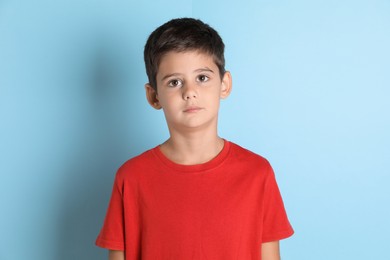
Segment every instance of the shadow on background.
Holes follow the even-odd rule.
[[[119,57],[130,60],[126,53],[118,53],[118,48],[100,40],[97,47],[89,62],[90,69],[85,75],[85,80],[83,88],[87,88],[82,101],[89,105],[83,107],[87,110],[84,119],[71,142],[70,146],[73,151],[63,171],[64,179],[59,192],[62,196],[59,212],[58,249],[56,259],[62,260],[77,259],[107,259],[106,253],[94,245],[95,240],[102,225],[110,196],[115,173],[118,167],[131,155],[136,154],[139,148],[126,142],[126,137],[133,135],[132,130],[128,128],[128,121],[133,120],[136,115],[126,110],[131,99],[132,90],[128,87],[135,84],[131,80],[131,68],[125,68]]]

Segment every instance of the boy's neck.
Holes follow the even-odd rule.
[[[224,144],[224,140],[217,135],[216,133],[207,135],[203,133],[202,134],[198,133],[189,134],[185,136],[178,134],[173,134],[173,136],[171,132],[171,137],[167,141],[163,143],[160,147],[161,152],[169,159],[174,162],[178,164],[187,165],[192,165],[205,163],[211,160],[219,154],[223,148]]]

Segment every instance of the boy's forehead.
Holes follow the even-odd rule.
[[[172,51],[168,52],[162,56],[159,64],[157,74],[157,78],[164,77],[162,74],[171,73],[175,73],[186,72],[189,70],[194,71],[202,68],[207,67],[216,72],[215,70],[218,70],[217,64],[215,63],[213,55],[199,51],[195,50],[193,51],[188,51],[180,52]]]

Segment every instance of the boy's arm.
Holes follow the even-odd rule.
[[[261,253],[262,251],[262,255],[261,259],[264,260],[280,260],[279,241],[274,241],[272,242],[262,243],[262,248]]]
[[[109,260],[125,260],[125,258],[124,251],[114,250],[109,250]]]

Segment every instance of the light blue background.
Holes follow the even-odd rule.
[[[104,218],[116,169],[127,159],[164,141],[168,137],[163,115],[149,107],[145,99],[143,86],[146,81],[142,54],[145,41],[151,31],[170,18],[189,16],[202,19],[219,31],[225,42],[227,67],[233,74],[234,89],[230,98],[222,103],[220,118],[220,135],[267,157],[274,167],[289,216],[296,232],[293,237],[282,242],[282,259],[306,260],[389,259],[390,208],[390,136],[390,0],[345,1],[269,1],[191,1],[57,0],[16,1],[2,0],[0,4],[0,260],[31,259],[47,260],[92,259],[106,259],[106,251],[93,245]]]

